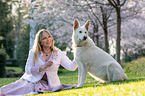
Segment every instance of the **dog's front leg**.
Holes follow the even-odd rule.
[[[80,66],[78,66],[78,85],[80,85],[80,82],[81,82],[81,72],[82,72],[82,68]],[[79,87],[79,86],[78,86]]]
[[[84,85],[86,80],[87,74],[88,69],[86,64],[80,64],[79,69],[78,67],[79,71],[78,69],[79,73],[78,71],[79,74],[78,79],[78,87],[80,87]]]
[[[82,63],[77,59],[79,58],[75,59],[77,63],[78,67],[78,85],[80,85],[81,80],[82,68]]]

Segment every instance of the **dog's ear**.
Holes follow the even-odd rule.
[[[88,20],[84,25],[88,32],[89,29],[90,21]]]
[[[79,21],[76,19],[74,20],[74,24],[73,28],[74,30],[80,26]]]

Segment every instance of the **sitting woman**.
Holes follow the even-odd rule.
[[[24,95],[33,94],[37,94],[41,92],[51,92],[63,89],[73,88],[77,86],[75,85],[61,84],[57,73],[59,68],[60,64],[65,68],[68,70],[72,71],[76,70],[77,66],[77,64],[75,64],[75,61],[71,61],[66,55],[66,54],[59,49],[54,46],[54,41],[52,36],[48,30],[42,29],[37,33],[34,41],[33,48],[29,51],[29,55],[27,60],[25,68],[25,72],[23,76],[17,81],[13,83],[6,85],[0,88],[0,96],[9,95]]]

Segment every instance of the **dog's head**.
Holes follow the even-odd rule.
[[[73,35],[72,39],[73,37],[73,42],[78,45],[77,46],[81,45],[80,46],[84,44],[86,41],[88,37],[88,32],[90,21],[89,20],[82,26],[80,26],[79,22],[76,18],[74,21],[73,31]]]

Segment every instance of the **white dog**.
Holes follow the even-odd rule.
[[[87,76],[87,72],[94,78],[97,80],[101,81],[99,82],[103,82],[107,81],[108,82],[112,81],[123,80],[127,79],[127,77],[119,63],[111,56],[107,53],[101,49],[96,46],[95,45],[93,41],[88,35],[88,30],[90,22],[91,21],[87,21],[83,26],[80,26],[78,21],[79,20],[75,19],[74,23],[72,39],[73,44],[74,56],[75,60],[78,65],[78,87],[80,87],[84,85]]]

